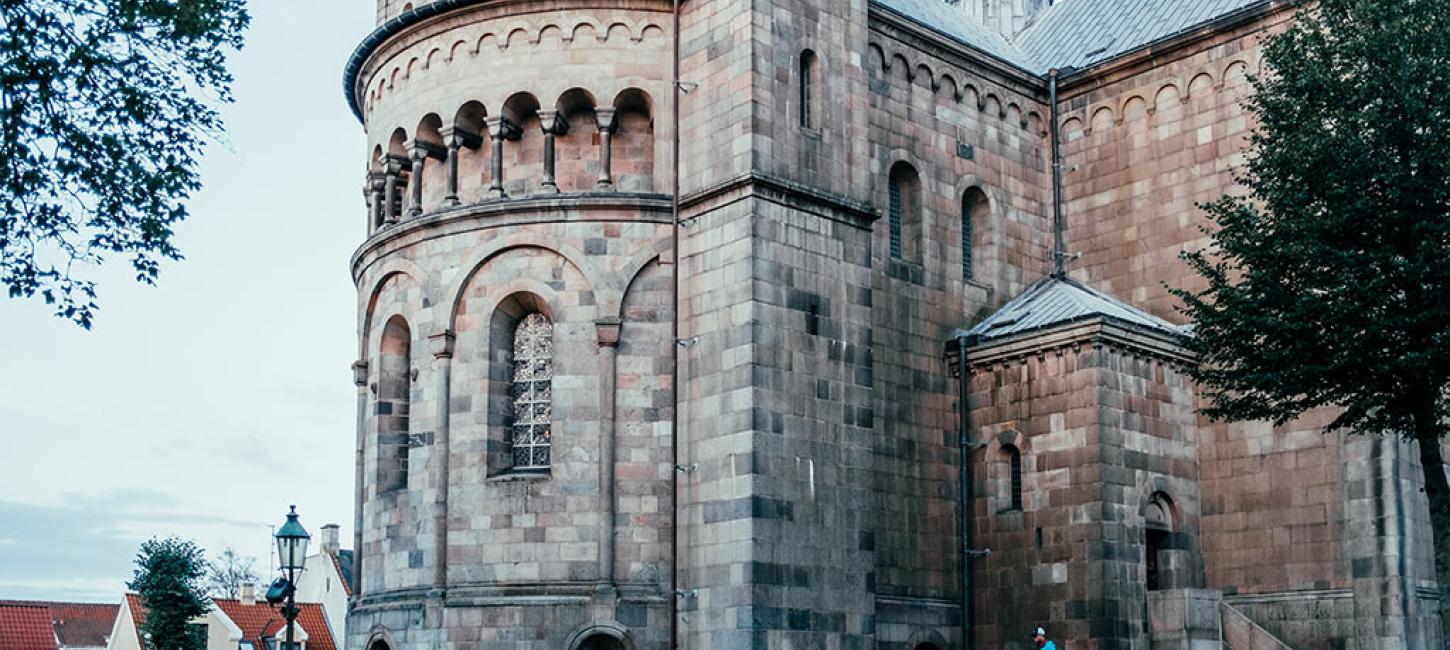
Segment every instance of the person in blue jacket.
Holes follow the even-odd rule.
[[[1039,650],[1056,650],[1056,645],[1051,641],[1047,639],[1047,634],[1044,628],[1038,626],[1033,632],[1033,638]]]

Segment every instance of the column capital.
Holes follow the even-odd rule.
[[[391,153],[387,153],[382,156],[383,173],[389,175],[396,175],[411,165],[411,160],[406,156]]]
[[[447,157],[447,148],[436,143],[427,141],[414,139],[407,142],[405,145],[409,152],[409,158],[415,162],[421,161],[429,157],[442,161],[445,161]]]
[[[454,331],[449,328],[428,337],[429,343],[430,351],[436,359],[451,359],[453,355],[456,336]]]
[[[596,109],[596,123],[600,132],[612,133],[616,127],[616,111],[612,108],[605,108],[601,109]]]
[[[369,362],[365,360],[359,360],[352,364],[354,384],[360,388],[367,386]]]
[[[522,130],[514,123],[510,120],[502,116],[490,116],[484,120],[490,138],[495,139],[518,140],[522,135]]]
[[[446,147],[461,148],[476,149],[482,145],[482,135],[465,127],[455,126],[446,126],[439,130]]]
[[[596,329],[598,344],[601,348],[616,348],[619,342],[622,325],[622,319],[618,317],[607,317],[596,320]]]
[[[550,110],[540,110],[538,114],[540,121],[541,129],[545,134],[566,135],[569,130],[569,123],[564,113],[560,111]]]

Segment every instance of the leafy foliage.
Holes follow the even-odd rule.
[[[200,187],[196,160],[206,139],[219,135],[222,123],[214,105],[231,101],[231,76],[225,66],[227,53],[240,47],[249,18],[244,0],[0,0],[0,209],[0,280],[12,298],[41,296],[60,316],[88,328],[97,310],[95,283],[79,275],[77,266],[99,265],[107,252],[127,255],[138,282],[155,283],[162,261],[182,259],[172,240],[174,226],[189,216],[185,201]]]
[[[242,584],[255,584],[261,579],[255,570],[255,558],[241,556],[233,548],[228,547],[213,561],[209,564],[207,582],[210,593],[217,598],[238,599]]]
[[[1202,363],[1194,372],[1210,402],[1205,414],[1220,420],[1268,419],[1281,424],[1319,406],[1341,409],[1329,428],[1416,438],[1424,468],[1442,467],[1439,441],[1447,432],[1447,381],[1450,377],[1450,127],[1450,0],[1322,0],[1264,46],[1264,75],[1252,79],[1253,94],[1246,104],[1258,120],[1246,166],[1238,178],[1249,194],[1226,197],[1205,207],[1212,221],[1210,250],[1185,253],[1184,258],[1206,282],[1204,290],[1175,290],[1197,330],[1189,344]],[[1425,472],[1442,588],[1450,588],[1450,492],[1443,471]]]
[[[203,550],[193,542],[173,538],[153,539],[142,544],[135,562],[134,578],[127,586],[139,595],[146,610],[141,630],[154,650],[204,650],[207,642],[200,629],[189,624],[191,620],[208,612],[212,603],[201,583],[208,569]]]

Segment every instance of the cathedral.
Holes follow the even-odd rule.
[[[1417,453],[1405,443],[1324,430],[1334,413],[1314,412],[1288,425],[1207,421],[1183,340],[1191,335],[1168,289],[1200,286],[1178,253],[1208,245],[1200,203],[1233,191],[1254,121],[1242,106],[1266,38],[1287,27],[1302,4],[1283,0],[376,0],[377,24],[345,66],[345,98],[366,132],[363,235],[350,267],[358,292],[355,575],[345,638],[359,650],[947,650],[1036,648],[1029,633],[1041,625],[1061,649],[1441,648],[1433,558]]]

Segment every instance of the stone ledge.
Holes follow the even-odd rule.
[[[488,228],[549,223],[570,223],[643,222],[669,224],[672,219],[671,196],[655,193],[586,192],[496,199],[439,209],[376,231],[365,240],[353,254],[349,264],[355,281],[360,278],[365,259],[383,249],[390,243],[405,236],[423,231],[439,231],[432,236],[444,236]],[[639,212],[635,218],[611,218],[607,215],[591,214],[598,210]]]

